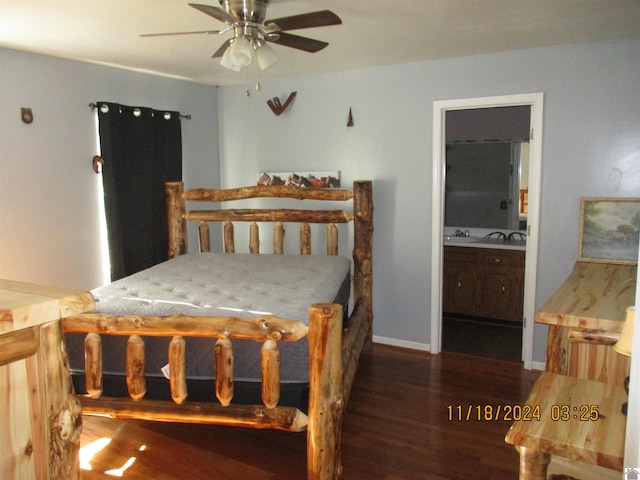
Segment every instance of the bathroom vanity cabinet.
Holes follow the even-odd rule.
[[[525,265],[525,250],[449,246],[444,246],[443,291],[443,312],[521,322],[523,317],[523,292]]]

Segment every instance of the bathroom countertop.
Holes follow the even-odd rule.
[[[526,250],[526,240],[516,240],[489,238],[490,239],[481,238],[477,241],[465,241],[447,240],[445,237],[444,244],[446,246],[450,246],[470,248],[486,248],[512,250]]]

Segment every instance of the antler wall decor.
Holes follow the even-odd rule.
[[[295,90],[294,92],[290,93],[283,105],[279,98],[275,97],[267,101],[268,105],[276,116],[280,116],[288,107],[291,103],[295,97],[297,93]]]

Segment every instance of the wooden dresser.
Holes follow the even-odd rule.
[[[78,452],[80,443],[81,421],[80,403],[76,396],[71,382],[63,339],[60,318],[93,309],[94,301],[90,293],[4,280],[0,280],[0,426],[0,479],[5,480],[31,479],[44,480],[75,480],[79,478]]]
[[[543,306],[535,317],[536,322],[549,325],[546,365],[547,371],[585,379],[621,385],[629,374],[630,358],[616,353],[611,346],[618,340],[626,315],[626,308],[635,304],[636,275],[637,265],[587,262],[577,261],[570,276]]]

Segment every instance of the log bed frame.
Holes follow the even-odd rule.
[[[342,306],[335,304],[317,304],[309,306],[309,325],[269,315],[247,319],[231,317],[143,316],[109,316],[93,313],[74,315],[62,320],[65,332],[86,332],[85,347],[86,382],[88,395],[81,398],[83,414],[173,422],[187,422],[299,431],[307,429],[307,479],[338,479],[342,476],[341,445],[342,419],[362,350],[371,344],[372,326],[372,257],[373,209],[371,181],[355,181],[353,191],[328,189],[317,190],[288,186],[261,186],[224,190],[200,189],[184,191],[182,182],[166,183],[170,258],[187,252],[187,221],[199,222],[200,251],[210,251],[208,222],[223,222],[225,253],[235,253],[233,222],[249,222],[249,251],[259,253],[259,222],[274,223],[274,254],[283,254],[284,222],[300,223],[300,255],[311,255],[311,223],[327,224],[327,255],[338,255],[338,223],[353,223],[353,310],[343,326]],[[309,403],[307,416],[295,407],[277,406],[280,390],[278,341],[296,341],[307,335],[309,347]],[[216,394],[219,402],[188,402],[185,373],[185,336],[218,338],[215,344]],[[233,394],[233,340],[243,338],[262,342],[262,405],[231,405]],[[145,400],[144,343],[142,336],[172,336],[169,347],[170,387],[173,401]],[[102,363],[100,338],[102,334],[128,336],[126,368],[127,387],[131,398],[102,398]],[[352,201],[352,210],[254,209],[186,210],[186,202],[224,202],[259,197],[291,198],[305,200]]]

